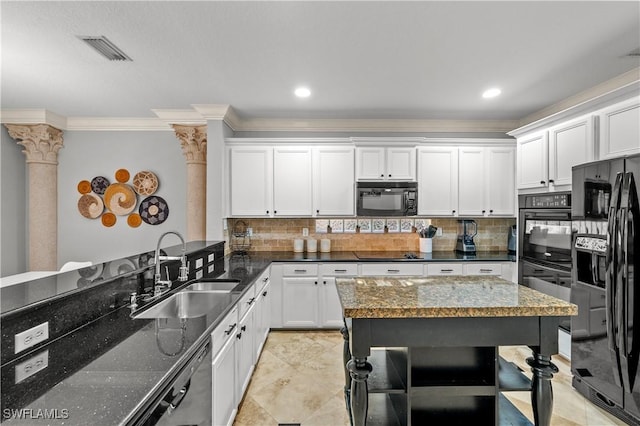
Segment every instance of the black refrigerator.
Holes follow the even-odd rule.
[[[640,181],[640,155],[626,157],[574,166],[572,177],[572,272],[571,301],[578,305],[579,313],[572,320],[571,367],[574,387],[592,402],[631,424],[640,424],[640,329],[635,329],[633,324],[640,324],[640,208],[638,200],[638,185]]]

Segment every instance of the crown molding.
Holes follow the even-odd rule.
[[[0,112],[0,122],[10,124],[46,124],[61,130],[67,129],[67,125],[68,119],[45,109],[2,109]]]
[[[114,117],[69,117],[67,120],[67,130],[80,131],[173,131],[172,127],[160,118],[136,118]]]
[[[175,124],[186,125],[206,125],[206,119],[199,112],[192,109],[152,109],[152,112],[160,119],[169,125]]]
[[[522,119],[518,127],[506,133],[515,137],[553,125],[557,123],[584,115],[636,96],[640,96],[640,66],[620,75],[541,110]]]
[[[232,128],[236,131],[258,132],[279,131],[283,132],[292,131],[321,132],[461,132],[490,132],[505,133],[518,125],[519,120],[441,120],[419,119],[282,119],[249,118],[243,119]]]

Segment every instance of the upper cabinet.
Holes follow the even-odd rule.
[[[444,147],[418,147],[418,215],[450,216],[456,214],[458,207],[458,148],[448,146]]]
[[[311,148],[305,147],[276,147],[273,152],[274,158],[273,181],[273,216],[310,216],[312,212],[312,167]]]
[[[414,181],[416,178],[416,149],[413,147],[399,147],[395,148],[383,147],[356,147],[356,180],[385,180]]]
[[[314,199],[313,208],[315,216],[342,215],[355,215],[354,153],[354,147],[333,146],[313,148],[313,193]]]
[[[355,214],[354,146],[334,146],[289,145],[267,147],[233,146],[228,149],[230,189],[230,215],[237,217],[301,217],[339,215],[351,216]]]
[[[230,215],[235,216],[270,216],[273,212],[273,147],[235,147],[229,150],[228,161],[230,184]]]
[[[549,128],[548,129],[519,137],[517,141],[517,166],[518,189],[554,190],[557,186],[567,188],[571,186],[571,168],[575,165],[593,160],[595,151],[594,132],[594,119],[590,114]]]
[[[479,217],[500,216],[514,216],[516,195],[515,190],[515,146],[447,146],[445,147],[422,147],[418,149],[418,179],[419,195],[418,200],[418,215]]]
[[[601,110],[597,112],[600,130],[599,137],[599,149],[600,159],[603,159],[633,154],[640,153],[640,98],[637,97]]]

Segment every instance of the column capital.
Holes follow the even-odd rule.
[[[37,124],[33,125],[27,124],[5,124],[9,134],[13,139],[17,140],[17,143],[25,148],[22,152],[26,155],[26,163],[35,163],[58,164],[57,157],[58,152],[63,146],[63,131],[46,124]]]
[[[188,164],[192,163],[205,164],[206,162],[207,127],[208,126],[200,125],[193,126],[173,124],[172,126],[180,143]]]

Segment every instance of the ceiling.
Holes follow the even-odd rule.
[[[3,109],[42,108],[67,117],[154,117],[153,109],[188,109],[195,104],[230,104],[240,118],[307,118],[484,120],[517,120],[640,66],[640,56],[627,56],[640,47],[640,1],[437,2],[355,1],[256,1],[176,1],[40,2],[3,0],[0,5],[1,33],[1,105]],[[77,37],[104,35],[134,60],[130,62],[107,61]],[[502,89],[501,97],[483,100],[480,93],[494,85]],[[300,85],[308,86],[313,94],[304,100],[293,96],[293,90]]]

